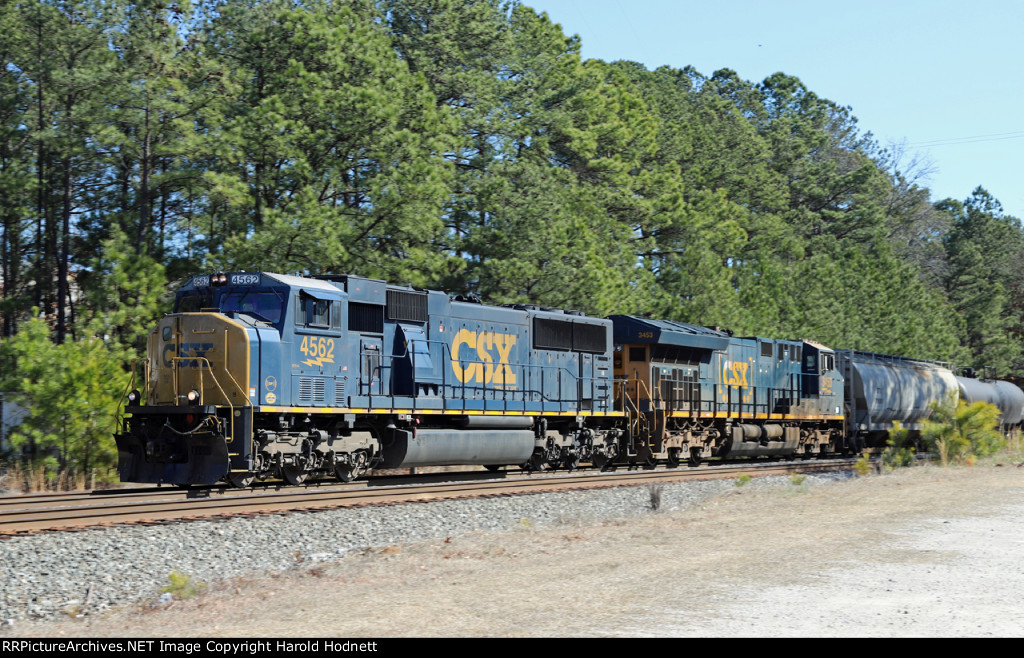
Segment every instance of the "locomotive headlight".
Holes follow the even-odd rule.
[[[192,388],[187,395],[187,399],[190,403],[194,403],[198,402],[200,398],[200,394],[198,390]]]
[[[211,276],[211,281],[212,285],[225,285],[227,282],[227,275],[224,273],[216,273]]]
[[[141,399],[141,393],[137,390],[133,389],[128,395],[127,397],[129,404],[135,405],[139,403]]]

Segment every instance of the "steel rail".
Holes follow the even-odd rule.
[[[758,477],[773,475],[845,470],[852,469],[855,459],[840,459],[799,462],[753,463],[707,467],[556,474],[483,473],[486,479],[464,478],[433,484],[389,484],[360,481],[354,486],[335,483],[320,486],[241,489],[166,489],[134,490],[125,494],[41,494],[0,498],[0,536],[43,531],[79,529],[90,527],[222,518],[244,515],[309,511],[378,504],[392,504],[447,499],[527,494],[563,490],[576,490],[641,485],[665,482],[734,478],[742,474]],[[465,476],[465,473],[452,473],[447,476]]]

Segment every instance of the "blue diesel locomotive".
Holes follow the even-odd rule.
[[[177,293],[174,312],[164,317],[149,337],[147,359],[133,367],[133,385],[116,438],[121,480],[134,482],[211,483],[224,479],[240,487],[271,474],[297,485],[313,474],[332,472],[347,481],[369,469],[451,464],[565,466],[613,455],[621,434],[613,401],[611,322],[574,313],[535,308],[486,306],[474,301],[354,276],[298,277],[266,273],[220,273],[195,277]]]

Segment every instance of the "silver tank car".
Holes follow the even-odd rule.
[[[1000,395],[1000,402],[998,405],[1003,414],[1001,422],[1005,428],[1018,427],[1024,419],[1024,392],[1017,386],[1010,382],[1004,381],[995,381],[994,384],[998,390]]]
[[[930,403],[958,395],[959,389],[956,378],[946,364],[928,361],[848,350],[835,352],[847,384],[846,406],[850,424],[849,429],[852,444],[858,449],[868,446],[884,446],[890,429],[896,421],[915,434],[919,434],[921,424],[931,413]]]
[[[1019,426],[1024,416],[1024,392],[1015,385],[1009,382],[998,380],[984,380],[971,377],[957,376],[957,381],[961,398],[969,403],[981,401],[989,403],[998,407],[1001,413],[1000,423],[1004,432],[1008,432],[1012,429]]]
[[[1000,397],[998,389],[993,384],[993,382],[970,377],[958,376],[956,378],[959,389],[960,398],[968,403],[985,402],[999,406]]]

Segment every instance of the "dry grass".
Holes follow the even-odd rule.
[[[22,464],[14,464],[0,469],[0,490],[14,491],[24,493],[35,493],[51,491],[77,491],[94,489],[98,483],[95,473],[88,474],[63,470],[54,473],[42,466],[35,467]]]
[[[1019,460],[1024,459],[1024,435],[1020,428],[1014,428],[1007,437],[1007,445],[1005,451],[1007,459]]]

